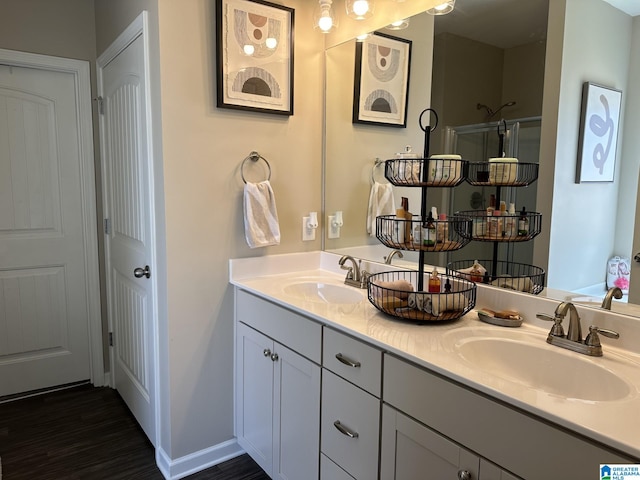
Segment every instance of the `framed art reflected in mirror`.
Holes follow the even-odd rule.
[[[217,63],[217,107],[237,109],[285,115],[293,115],[293,77],[294,9],[261,0],[217,0],[216,9]]]
[[[589,182],[612,182],[614,177],[622,91],[588,82],[584,82],[583,86],[579,144],[578,151],[578,161],[576,175],[576,183]]]
[[[394,127],[405,128],[407,120],[407,107],[409,87],[411,52],[412,41],[376,32],[361,42],[356,42],[353,114],[353,123],[374,124]]]

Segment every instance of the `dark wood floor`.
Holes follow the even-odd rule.
[[[4,403],[0,403],[0,457],[2,461],[2,480],[64,480],[68,479],[99,480],[142,479],[163,480],[163,476],[155,465],[154,449],[115,390],[83,385],[68,389]],[[270,479],[246,454],[185,478],[189,480],[265,480]]]

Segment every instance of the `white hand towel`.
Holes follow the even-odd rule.
[[[280,242],[280,233],[274,193],[268,180],[257,183],[246,183],[244,189],[244,220],[246,240],[250,248],[263,247],[273,245],[278,245]]]
[[[391,183],[382,184],[376,181],[374,181],[371,189],[367,214],[367,232],[372,236],[376,236],[376,217],[383,215],[395,215],[396,211],[392,187]]]

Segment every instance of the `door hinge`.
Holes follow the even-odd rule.
[[[109,218],[105,218],[104,221],[104,233],[108,235],[109,234],[111,233],[111,222]]]
[[[102,96],[98,96],[97,99],[98,112],[100,115],[104,115],[104,100]]]
[[[109,332],[108,335],[109,346],[113,346],[113,332]]]

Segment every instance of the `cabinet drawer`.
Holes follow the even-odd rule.
[[[281,343],[318,364],[321,362],[321,350],[322,328],[319,323],[242,290],[236,289],[236,319],[248,325]]]
[[[380,417],[380,400],[323,368],[322,388],[321,451],[328,457],[355,478],[359,480],[369,480],[377,478],[378,468],[378,461]],[[340,432],[339,428],[345,429]]]
[[[320,480],[354,480],[352,476],[351,476],[343,470],[327,457],[323,454],[321,454],[320,467],[321,469]]]
[[[382,353],[375,348],[360,341],[324,326],[323,349],[323,367],[342,377],[378,397],[381,395],[381,373]]]

